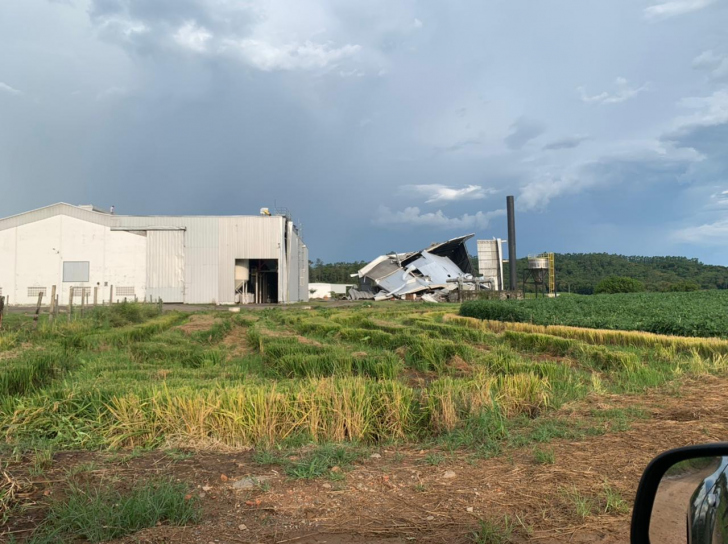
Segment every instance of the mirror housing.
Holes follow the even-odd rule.
[[[663,544],[658,542],[650,542],[649,533],[651,517],[657,491],[663,477],[670,468],[680,462],[703,457],[719,457],[728,456],[728,442],[693,446],[670,450],[661,454],[652,460],[644,471],[640,481],[635,500],[632,516],[630,539],[631,544]]]

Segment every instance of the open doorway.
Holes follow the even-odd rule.
[[[255,304],[278,303],[278,259],[235,259],[235,279],[236,301],[242,304]]]

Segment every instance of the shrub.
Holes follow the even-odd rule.
[[[646,289],[644,283],[638,280],[629,277],[609,276],[598,283],[595,289],[595,294],[633,293],[643,292]]]
[[[694,282],[685,280],[672,284],[670,284],[667,290],[671,292],[691,292],[700,290],[700,286]]]

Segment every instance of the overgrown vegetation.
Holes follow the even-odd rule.
[[[583,296],[564,296],[553,299],[542,298],[516,301],[484,300],[464,303],[459,311],[461,315],[480,319],[506,321],[542,325],[562,325],[600,329],[650,332],[659,334],[702,337],[728,337],[728,313],[724,312],[728,304],[728,291],[715,290],[684,293],[648,293]]]

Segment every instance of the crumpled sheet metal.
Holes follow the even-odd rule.
[[[369,287],[374,300],[386,300],[392,298],[403,298],[407,295],[430,291],[451,291],[457,288],[457,279],[472,280],[472,269],[465,244],[474,234],[471,234],[433,245],[428,248],[417,252],[391,254],[379,256],[356,273],[366,288],[357,290],[352,296],[350,289],[350,298],[357,301]]]

